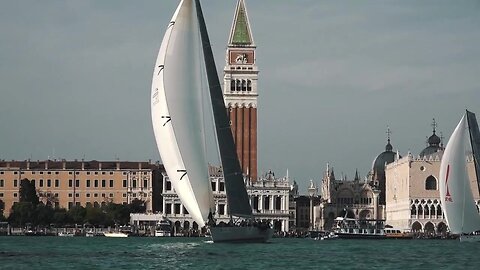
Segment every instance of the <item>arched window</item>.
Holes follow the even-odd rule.
[[[235,91],[235,84],[236,84],[235,80],[231,80],[230,86],[230,90],[231,92]]]
[[[428,190],[437,190],[437,181],[434,176],[431,176],[427,177],[427,178],[425,182],[425,189]]]
[[[244,91],[246,91],[247,87],[247,83],[246,80],[242,80],[242,86],[241,90]]]
[[[413,205],[411,207],[411,214],[412,218],[414,216],[416,216],[416,207],[417,206]]]
[[[236,86],[235,90],[237,91],[241,91],[241,89],[242,85],[241,80],[236,80]]]
[[[419,205],[418,208],[418,214],[419,216],[423,215],[423,211],[424,213],[423,209],[423,205]]]
[[[249,80],[247,82],[247,91],[251,91],[252,89],[252,82],[253,81]]]

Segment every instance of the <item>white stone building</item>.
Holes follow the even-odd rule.
[[[285,232],[289,230],[289,196],[290,186],[288,177],[280,178],[275,178],[274,173],[270,171],[254,183],[247,183],[247,190],[252,208],[255,218],[270,220],[275,230]],[[197,224],[188,213],[175,192],[168,177],[164,172],[163,179],[163,188],[162,192],[163,200],[163,216],[172,221],[177,231],[182,230],[199,229]],[[210,167],[210,176],[216,208],[216,212],[214,218],[219,222],[224,222],[228,223],[230,219],[225,189],[225,185],[222,173],[218,168]]]

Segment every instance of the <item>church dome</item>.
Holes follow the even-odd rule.
[[[433,134],[427,139],[428,146],[420,152],[420,157],[423,157],[432,155],[438,152],[442,152],[443,148],[441,144],[441,138],[436,135],[436,123],[434,118],[433,123]]]
[[[385,165],[390,163],[394,161],[395,159],[395,155],[396,155],[391,149],[383,152],[377,156],[373,162],[372,167],[373,172],[378,175],[379,173],[383,173],[385,169]]]
[[[372,170],[374,174],[379,175],[383,174],[385,170],[385,165],[390,163],[394,161],[395,159],[396,154],[397,153],[393,152],[393,147],[390,142],[390,135],[391,133],[389,128],[387,132],[388,135],[387,144],[385,148],[385,151],[378,155],[374,160],[372,164]]]

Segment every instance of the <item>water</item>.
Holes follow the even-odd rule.
[[[310,239],[274,239],[268,244],[214,244],[203,238],[157,238],[51,237],[0,237],[0,269],[150,269],[353,269],[479,269],[480,265],[479,247],[480,243],[463,243],[453,240],[343,240],[317,241]]]

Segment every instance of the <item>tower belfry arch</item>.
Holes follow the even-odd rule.
[[[230,119],[231,127],[236,146],[238,156],[243,172],[252,181],[256,181],[257,177],[257,121],[258,75],[259,71],[256,62],[256,48],[251,29],[245,2],[244,0],[238,0],[230,33],[226,54],[226,64],[224,70],[224,96],[226,109]]]

